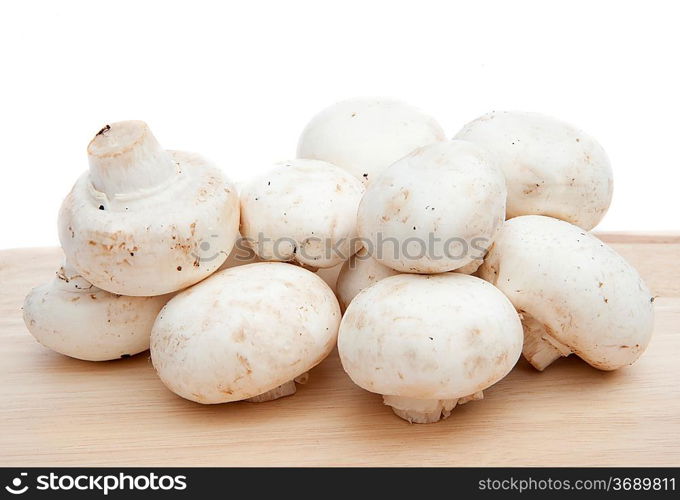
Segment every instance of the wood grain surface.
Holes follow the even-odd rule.
[[[311,371],[311,381],[294,396],[263,404],[241,403],[204,406],[181,399],[166,389],[155,375],[147,353],[114,362],[92,363],[67,358],[42,347],[29,335],[22,321],[21,304],[28,289],[52,278],[61,258],[59,249],[23,249],[0,251],[0,345],[4,359],[0,367],[0,466],[110,465],[183,466],[261,465],[408,466],[680,466],[680,236],[674,235],[611,234],[601,236],[637,267],[656,296],[656,329],[650,348],[635,365],[613,372],[599,372],[572,356],[558,361],[541,374],[521,361],[507,377],[485,392],[485,399],[456,408],[449,419],[432,425],[411,425],[393,415],[378,396],[355,387],[342,370],[336,353]]]

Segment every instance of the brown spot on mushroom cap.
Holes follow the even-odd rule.
[[[499,365],[500,366],[505,365],[506,361],[507,361],[508,355],[507,351],[504,351],[497,355],[495,359],[495,364]]]
[[[202,402],[206,401],[206,399],[204,395],[199,393],[193,392],[192,391],[192,395],[198,402]]]
[[[466,359],[464,363],[464,367],[469,378],[477,378],[477,371],[487,371],[489,362],[488,358],[480,355],[473,355]]]
[[[240,328],[233,333],[232,337],[235,343],[243,343],[246,338],[246,334],[244,328]]]
[[[237,354],[237,358],[239,362],[245,369],[247,374],[250,375],[252,372],[252,368],[247,358],[240,354]]]
[[[407,203],[410,195],[410,191],[405,188],[401,188],[398,192],[393,195],[387,203],[385,209],[385,213],[382,217],[382,220],[385,222],[389,221],[391,217],[395,217],[398,216]]]

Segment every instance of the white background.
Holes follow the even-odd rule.
[[[355,96],[377,95],[403,99],[433,114],[452,137],[464,123],[489,110],[511,109],[543,112],[572,122],[598,139],[609,153],[615,172],[615,201],[598,230],[679,230],[680,203],[677,189],[680,167],[680,32],[676,2],[556,2],[350,1],[152,2],[120,0],[104,2],[3,2],[0,8],[0,248],[57,244],[56,215],[61,201],[87,163],[85,149],[90,137],[108,122],[126,119],[145,119],[166,148],[199,151],[216,162],[235,180],[243,180],[277,161],[294,157],[298,135],[311,115],[335,101]]]

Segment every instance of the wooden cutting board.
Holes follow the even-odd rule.
[[[61,258],[59,249],[24,249],[0,251],[0,348],[4,357],[0,367],[0,466],[110,465],[148,466],[301,465],[524,466],[680,466],[680,236],[602,235],[639,270],[656,296],[656,331],[649,349],[635,365],[611,373],[596,371],[574,356],[558,361],[541,374],[522,360],[505,379],[485,392],[485,399],[456,408],[449,419],[432,425],[412,425],[394,416],[377,395],[356,388],[343,372],[336,353],[311,371],[311,381],[294,396],[263,404],[241,403],[204,406],[178,398],[164,387],[155,374],[147,352],[128,359],[94,364],[61,356],[37,344],[24,327],[20,307],[28,290],[52,277]]]

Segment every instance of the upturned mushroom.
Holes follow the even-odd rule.
[[[503,174],[480,146],[462,140],[435,143],[417,150],[394,164],[369,185],[359,205],[357,226],[359,234],[370,255],[379,262],[400,272],[415,273],[437,273],[456,270],[482,258],[498,232],[505,218],[506,187]]]
[[[65,261],[51,282],[33,289],[26,297],[23,308],[24,321],[29,331],[39,343],[57,352],[74,358],[91,361],[113,360],[143,352],[149,348],[151,329],[158,313],[171,296],[135,297],[118,295],[99,289],[85,280]]]
[[[523,354],[537,370],[543,370],[558,358],[574,353],[593,367],[603,370],[612,370],[634,363],[648,346],[653,328],[653,297],[635,269],[613,250],[591,234],[572,224],[544,216],[522,216],[507,221],[479,270],[479,276],[497,286],[510,300],[521,315],[525,332]]]
[[[343,262],[359,248],[356,230],[356,215],[358,206],[364,191],[362,183],[345,170],[322,161],[298,159],[278,164],[273,169],[244,186],[241,192],[241,233],[262,260],[269,261],[295,262],[312,268],[330,268]]]
[[[477,143],[492,153],[506,176],[508,193],[507,208],[507,218],[532,214],[549,216],[568,221],[588,231],[597,225],[604,216],[611,203],[613,188],[612,173],[609,160],[603,148],[591,137],[580,130],[564,122],[537,113],[515,112],[491,112],[467,124],[454,138]]]
[[[323,360],[335,346],[340,319],[339,305],[331,289],[315,274],[300,267],[284,263],[265,262],[236,267],[219,272],[173,298],[161,311],[153,327],[151,339],[151,355],[154,367],[164,384],[179,396],[200,403],[209,404],[245,400],[256,402],[266,401],[293,394],[296,390],[295,382],[306,383],[307,372]]]
[[[97,134],[88,146],[89,171],[82,175],[64,201],[59,216],[59,237],[67,259],[83,278],[98,287],[113,293],[137,296],[159,295],[185,288],[210,275],[222,264],[230,252],[237,237],[239,216],[238,196],[233,186],[218,169],[196,154],[163,150],[145,123],[138,121],[125,121],[108,125]]]
[[[478,278],[455,272],[431,276],[404,274],[386,278],[359,293],[349,305],[341,322],[338,347],[343,367],[355,384],[369,391],[383,395],[384,402],[400,417],[414,423],[432,423],[449,416],[455,405],[482,398],[482,391],[503,378],[513,367],[520,355],[522,346],[522,328],[518,315],[510,302],[499,290]]]
[[[297,156],[303,158],[322,160],[346,169],[366,184],[370,182],[383,170],[415,149],[446,138],[443,129],[433,118],[412,106],[395,100],[374,98],[354,98],[337,103],[323,110],[310,121],[302,133],[298,143]]]

